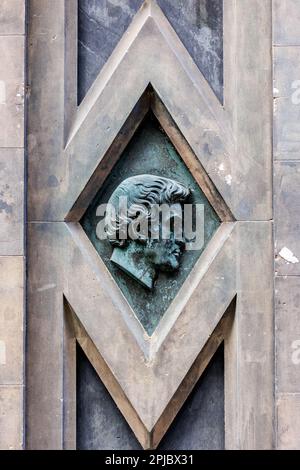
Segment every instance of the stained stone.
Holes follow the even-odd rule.
[[[176,295],[201,254],[220,224],[219,218],[194,179],[181,158],[151,113],[143,122],[116,165],[84,215],[81,221],[83,228],[115,280],[148,334],[151,335],[154,331],[163,315]],[[101,217],[96,216],[97,209],[100,204],[107,203],[115,189],[127,178],[146,173],[172,179],[181,183],[192,190],[192,204],[204,204],[204,247],[199,250],[184,251],[181,257],[179,269],[173,272],[159,272],[154,288],[150,290],[139,284],[111,261],[113,249],[108,240],[101,240],[97,237],[96,230]]]
[[[77,381],[76,398],[77,408],[76,412],[77,420],[77,427],[76,432],[77,442],[76,449],[81,450],[142,450],[132,431],[111,397],[89,361],[80,347],[81,346],[77,346],[77,368],[76,375]]]
[[[142,4],[144,0],[78,0],[79,12],[78,23],[79,27],[78,44],[78,102],[81,102],[104,65],[107,61]],[[168,19],[191,56],[221,101],[223,96],[223,0],[158,0],[158,4]]]
[[[223,0],[158,0],[159,5],[198,67],[205,77],[221,102],[223,99]]]
[[[142,4],[144,0],[116,0],[112,1],[102,0],[78,0],[79,11],[78,18],[78,102],[81,102],[100,71],[108,59],[131,22],[135,14]]]
[[[161,442],[157,450],[187,450],[224,449],[224,349],[221,345],[188,398]],[[142,450],[132,431],[82,350],[78,345],[77,352],[77,449],[82,450],[86,449],[93,450]]]
[[[217,351],[211,360],[205,371],[192,391],[159,445],[158,450],[170,451],[183,450],[221,450],[225,448],[225,421],[224,398],[224,346],[222,344]]]

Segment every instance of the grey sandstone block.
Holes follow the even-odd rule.
[[[300,47],[289,46],[285,47],[274,47],[274,98],[290,98],[291,102],[297,102],[299,105],[300,98],[300,94],[298,90],[300,89]]]
[[[23,255],[24,251],[23,234],[24,236],[24,151],[21,149],[0,149],[0,255]]]
[[[25,0],[1,0],[0,11],[0,35],[10,35],[25,34]]]
[[[24,36],[0,36],[0,129],[0,147],[24,147]]]
[[[273,39],[275,45],[300,45],[300,0],[273,0]]]
[[[284,394],[280,395],[277,401],[277,450],[299,450],[300,446],[300,393],[296,394]]]
[[[293,103],[290,97],[285,97],[283,98],[276,98],[274,101],[274,156],[275,160],[300,160],[300,104]]]
[[[277,274],[284,275],[300,275],[300,239],[299,235],[300,231],[300,162],[275,162],[274,185],[275,225],[275,253],[276,257],[275,266]]]
[[[23,447],[23,437],[22,433],[23,421],[23,386],[0,386],[0,450],[21,450]]]
[[[0,257],[0,353],[0,385],[14,385],[23,383],[23,335],[23,273],[23,257],[6,256],[8,257]]]
[[[277,390],[281,393],[286,392],[293,393],[300,390],[300,277],[288,276],[281,276],[276,279],[275,287],[276,289],[275,305],[276,311],[276,342]]]
[[[274,50],[274,102],[274,156],[276,160],[293,159],[300,159],[300,65],[300,47],[275,47]]]

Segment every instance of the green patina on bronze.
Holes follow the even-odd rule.
[[[150,174],[142,174],[127,178],[118,186],[109,199],[105,217],[105,229],[97,234],[98,239],[108,238],[114,250],[110,260],[147,289],[153,289],[159,271],[171,272],[178,270],[180,263],[180,258],[185,247],[184,228],[184,203],[192,202],[191,189],[172,179]]]
[[[163,315],[174,298],[207,244],[219,226],[220,221],[217,215],[181,158],[151,113],[144,121],[107,179],[105,183],[94,199],[81,221],[82,226],[104,262],[111,273],[148,334],[151,335],[154,331]],[[108,240],[99,240],[96,234],[97,225],[102,218],[96,216],[97,207],[101,204],[107,203],[114,192],[123,181],[133,176],[145,174],[168,178],[180,183],[191,190],[192,198],[190,202],[204,205],[204,245],[202,250],[192,251],[183,251],[178,268],[174,270],[155,271],[152,264],[148,264],[149,270],[143,283],[136,282],[139,275],[139,269],[143,269],[145,261],[145,253],[143,247],[137,242],[131,242],[125,251],[118,247],[113,247]],[[156,273],[157,277],[154,288],[151,283]],[[136,263],[132,264],[132,255],[135,255]],[[128,273],[124,272],[127,264],[129,266]]]

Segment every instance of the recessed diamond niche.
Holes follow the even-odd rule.
[[[220,219],[195,180],[182,159],[160,126],[153,114],[149,112],[92,202],[81,220],[81,225],[135,313],[148,335],[152,335],[159,322],[191,271],[196,262],[221,223]],[[96,216],[97,207],[101,204],[107,203],[114,192],[123,181],[131,177],[146,174],[167,178],[178,181],[191,190],[190,204],[202,204],[204,208],[204,244],[201,250],[184,251],[181,258],[179,268],[172,272],[165,272],[159,271],[154,287],[150,290],[138,283],[111,261],[113,249],[108,240],[100,240],[96,234],[96,228],[101,218]]]

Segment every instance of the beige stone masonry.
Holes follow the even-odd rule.
[[[25,44],[25,0],[1,0],[0,5],[0,450],[12,450],[24,448],[24,414],[23,410],[24,392],[24,98]]]

